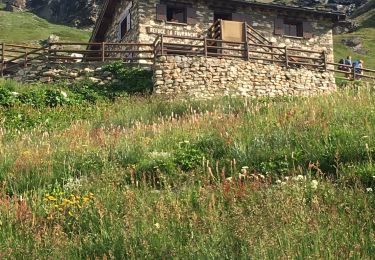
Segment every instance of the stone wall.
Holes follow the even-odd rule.
[[[158,95],[174,97],[180,95],[180,96],[196,98],[209,98],[223,95],[252,97],[265,96],[302,95],[312,95],[330,92],[336,90],[334,73],[299,67],[291,68],[287,68],[274,64],[267,64],[259,62],[253,62],[236,59],[222,59],[209,57],[163,56],[159,58],[155,67],[154,78],[155,87],[154,92]]]
[[[138,8],[139,2],[137,1],[133,1],[133,4],[131,10],[130,8],[132,26],[131,30],[126,34],[124,38],[120,40],[118,37],[118,31],[120,20],[124,17],[121,17],[126,8],[131,2],[132,1],[124,0],[119,0],[119,3],[117,5],[116,11],[113,15],[112,23],[109,27],[109,29],[106,34],[105,38],[107,42],[138,42],[139,28],[139,13]]]
[[[31,83],[38,82],[45,83],[72,82],[87,80],[103,85],[110,82],[116,82],[118,79],[111,73],[102,69],[108,63],[96,62],[82,62],[78,63],[55,63],[33,64],[25,68],[20,69],[15,75],[9,76],[14,80],[25,83]],[[126,64],[129,66],[141,66],[138,64]],[[146,69],[150,69],[150,66],[142,66]]]

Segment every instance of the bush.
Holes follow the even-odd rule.
[[[179,166],[183,171],[189,171],[194,169],[202,163],[202,160],[204,156],[204,153],[197,146],[193,145],[188,142],[181,142],[180,145],[179,149],[174,153],[174,161],[178,167]]]
[[[161,187],[165,185],[168,181],[173,179],[173,177],[177,176],[177,169],[175,164],[171,157],[167,156],[151,156],[142,160],[136,167],[136,179],[145,183],[150,184],[156,187]]]
[[[0,106],[8,107],[12,106],[17,102],[17,98],[16,98],[15,94],[14,94],[9,90],[5,88],[1,88],[0,86]]]
[[[120,62],[114,62],[114,63],[104,66],[103,70],[113,73],[116,77],[116,78],[120,80],[118,83],[111,83],[108,87],[111,91],[115,92],[119,92],[123,91],[129,94],[144,93],[151,93],[153,89],[152,75],[152,71],[146,70],[142,68],[138,67],[131,68],[127,67],[124,63]]]

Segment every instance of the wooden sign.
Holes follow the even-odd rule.
[[[198,33],[184,30],[185,31],[180,31],[171,29],[159,28],[151,27],[147,27],[147,33],[152,34],[158,34],[170,36],[185,37],[194,37],[194,38],[198,37]]]

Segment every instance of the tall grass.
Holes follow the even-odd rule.
[[[114,101],[99,101],[95,106],[88,103],[75,104],[54,108],[36,108],[26,105],[0,109],[0,246],[0,258],[140,258],[364,258],[370,259],[375,252],[374,234],[374,199],[375,179],[374,162],[375,112],[374,108],[375,94],[370,88],[356,91],[343,91],[335,94],[308,98],[248,99],[226,98],[208,101],[173,101],[144,97],[121,97]],[[22,128],[10,121],[9,110],[19,114],[18,119],[30,118],[31,125],[24,124]]]

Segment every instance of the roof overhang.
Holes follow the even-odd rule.
[[[112,20],[118,0],[106,0],[104,3],[100,13],[97,21],[93,30],[93,32],[90,39],[90,42],[101,42],[105,41],[104,37],[107,30]]]
[[[319,16],[331,19],[335,22],[343,20],[347,17],[345,13],[324,8],[317,8],[300,6],[296,6],[284,4],[274,3],[262,3],[254,1],[244,0],[231,0],[231,2],[235,2],[240,3],[264,10],[274,10],[288,12],[293,12],[301,14]]]

